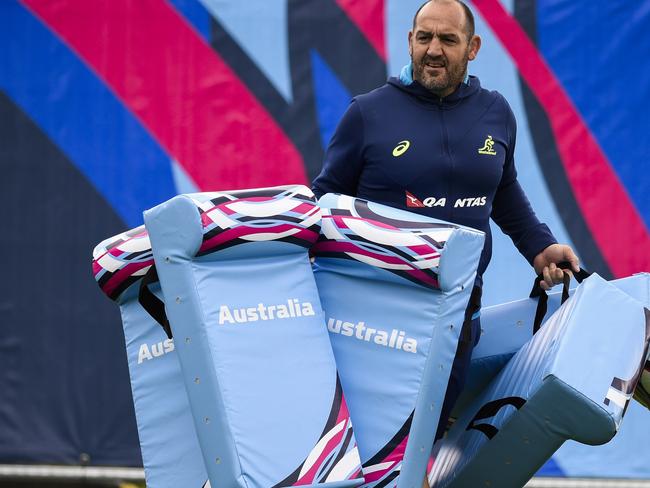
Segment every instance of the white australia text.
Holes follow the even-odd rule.
[[[330,333],[341,334],[339,335],[350,337],[393,349],[397,349],[412,353],[417,353],[417,341],[413,338],[407,336],[404,330],[393,329],[389,332],[384,330],[367,326],[363,320],[355,323],[340,320],[333,318],[329,318],[327,326]]]
[[[146,343],[141,344],[139,349],[138,356],[138,365],[144,362],[174,351],[174,344],[172,339],[165,339],[167,340],[150,345]]]
[[[305,316],[311,316],[315,315],[313,307],[310,302],[301,302],[297,299],[288,299],[285,303],[268,305],[260,303],[253,307],[235,308],[231,308],[226,305],[221,305],[219,309],[219,325],[253,322],[280,319],[286,319]]]

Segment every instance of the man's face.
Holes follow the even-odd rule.
[[[415,27],[409,34],[409,50],[413,67],[413,78],[432,92],[442,97],[451,94],[462,81],[466,73],[468,61],[474,59],[480,47],[480,38],[476,36],[469,40],[465,28],[465,16],[461,6],[455,2],[431,2],[423,7],[417,17]]]

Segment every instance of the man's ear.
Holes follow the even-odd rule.
[[[469,44],[469,52],[468,59],[471,61],[475,59],[476,58],[481,46],[481,41],[482,43],[480,36],[476,35],[474,35],[470,41]]]
[[[411,40],[412,40],[413,32],[412,30],[409,30],[408,35],[408,49],[409,55],[411,58],[413,54]]]

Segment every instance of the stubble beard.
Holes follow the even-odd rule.
[[[434,60],[425,55],[418,63],[411,56],[413,69],[413,79],[417,81],[427,89],[436,95],[441,96],[449,91],[450,88],[453,88],[452,92],[463,80],[465,76],[469,59],[469,48],[461,62],[451,65],[446,62],[441,74],[435,77],[426,72],[426,62]]]

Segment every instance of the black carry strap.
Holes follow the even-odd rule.
[[[533,335],[537,332],[541,326],[542,321],[547,311],[548,294],[541,288],[540,283],[543,279],[543,274],[540,273],[536,278],[532,289],[529,296],[533,298],[539,297],[533,327]],[[570,273],[564,273],[563,280],[563,285],[561,301],[562,305],[568,299],[569,293]],[[579,272],[572,271],[572,273],[578,283],[591,276],[591,273],[581,268]],[[557,267],[564,270],[572,270],[572,263],[565,261],[557,264]]]
[[[172,339],[172,333],[168,319],[165,310],[164,302],[161,300],[150,290],[148,285],[158,282],[159,280],[155,265],[152,265],[142,279],[140,285],[138,297],[138,301],[142,306],[161,326],[169,339]]]
[[[471,328],[472,316],[481,309],[482,287],[474,286],[471,293],[468,305],[465,311],[464,318],[461,331],[460,340],[461,343],[471,343],[471,335],[472,331]]]

